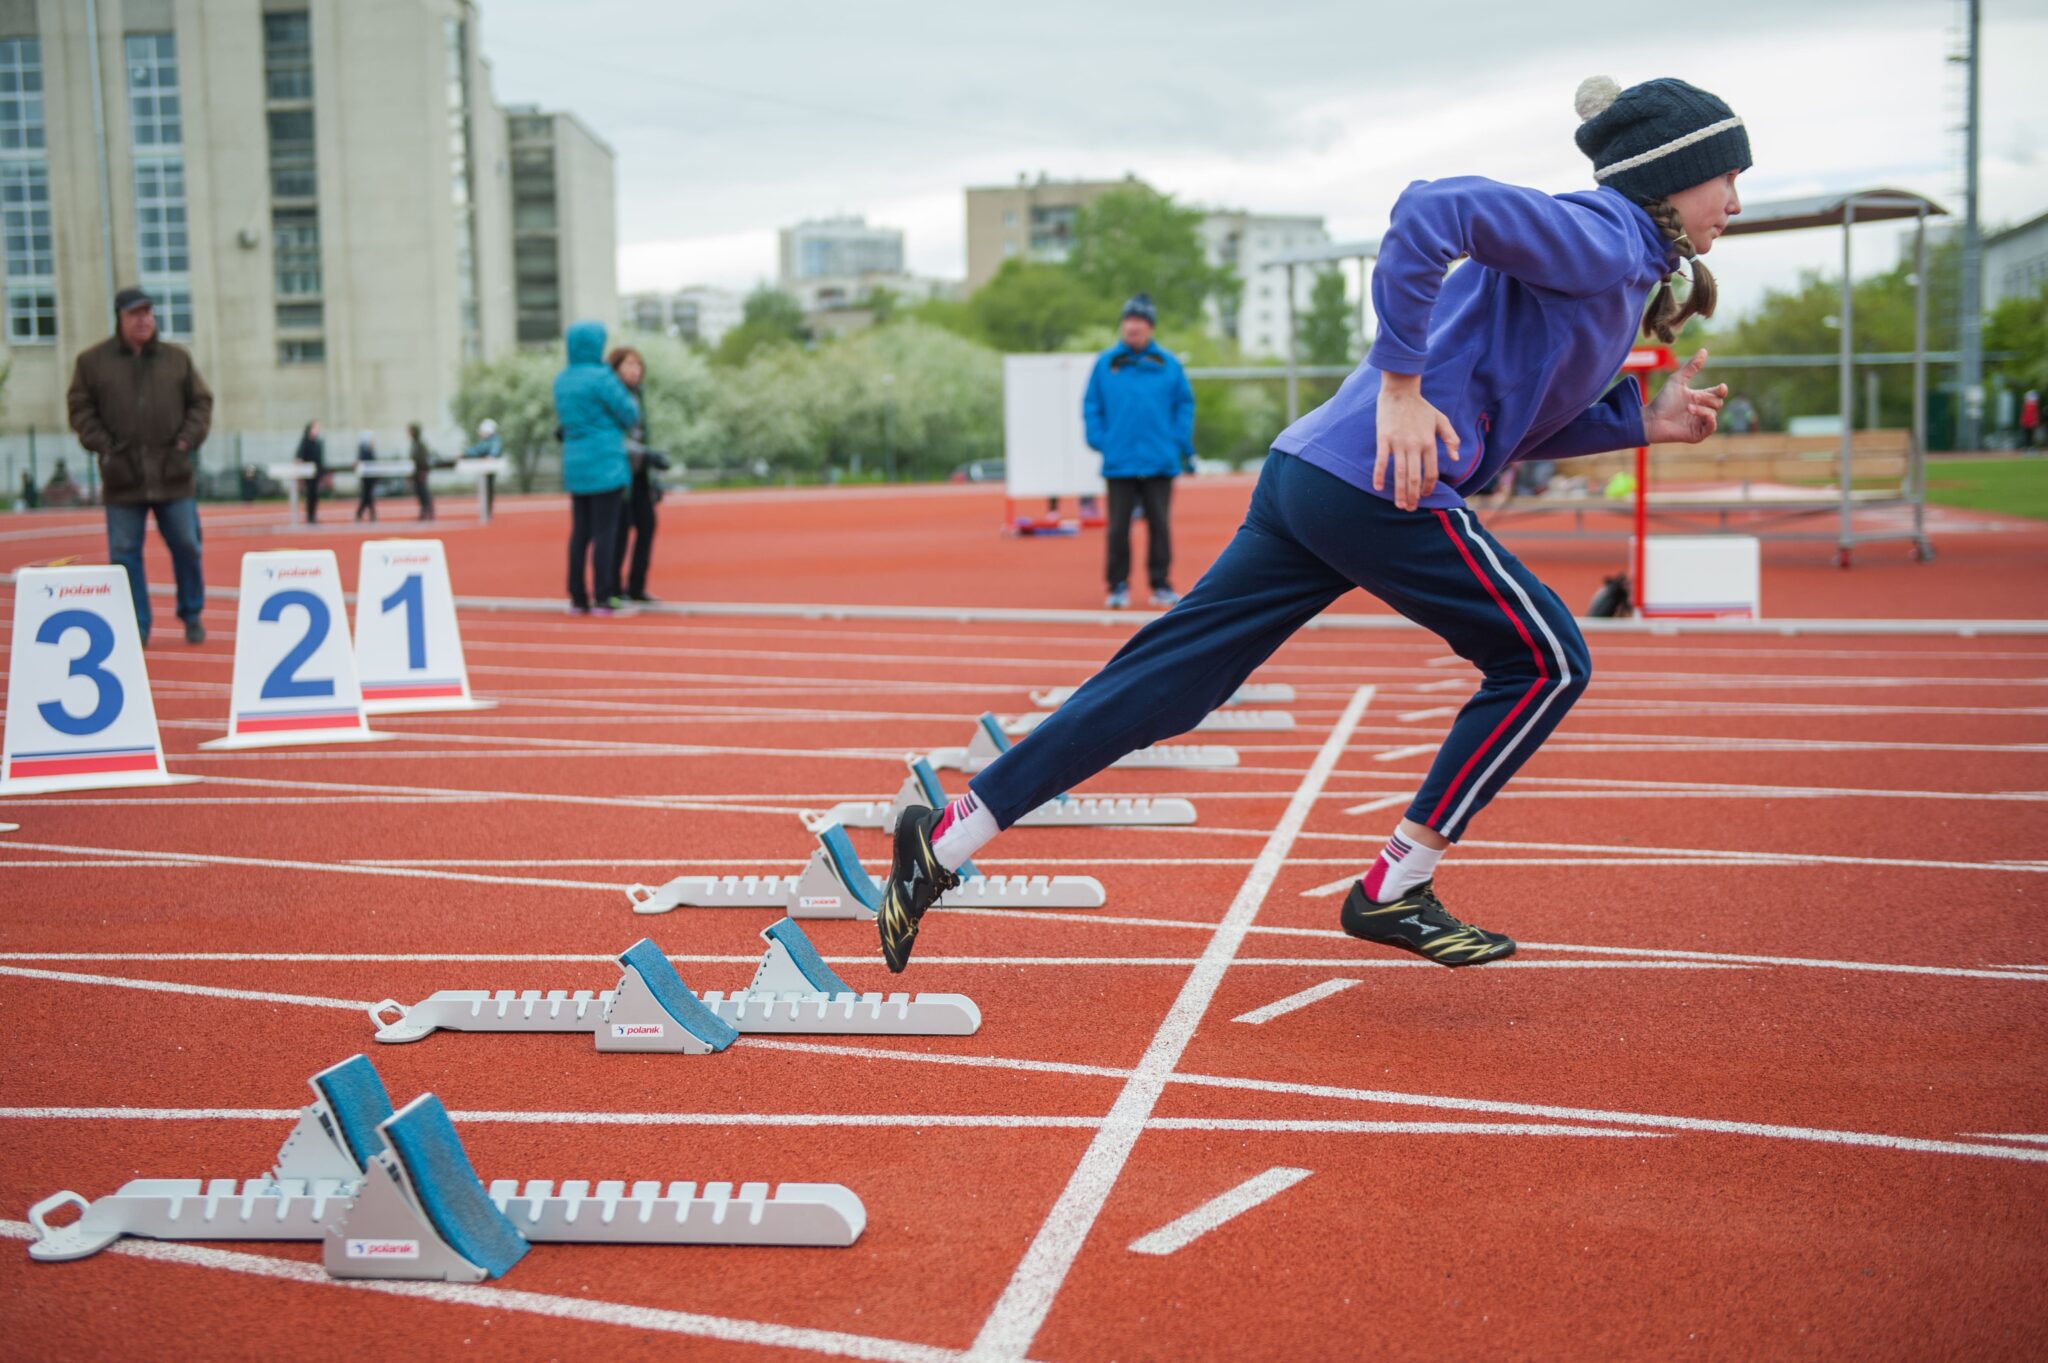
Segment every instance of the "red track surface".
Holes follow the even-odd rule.
[[[840,1180],[866,1201],[868,1232],[847,1251],[544,1246],[491,1287],[352,1291],[324,1278],[311,1245],[154,1246],[53,1266],[0,1250],[0,1326],[25,1356],[536,1356],[937,1358],[967,1349],[1002,1302],[1077,1168],[1108,1176],[1028,1349],[1034,1359],[1459,1357],[2038,1358],[2048,1347],[2048,1088],[2048,881],[2048,640],[1596,636],[1594,689],[1447,865],[1440,885],[1458,912],[1523,939],[1513,962],[1449,973],[1335,935],[1332,885],[1369,857],[1410,791],[1469,673],[1419,633],[1304,634],[1259,675],[1298,688],[1293,733],[1228,735],[1244,765],[1216,774],[1110,770],[1083,792],[1189,795],[1201,813],[1195,830],[1015,830],[988,851],[989,871],[1096,874],[1108,906],[1040,915],[939,912],[903,986],[972,994],[986,1021],[971,1039],[743,1040],[714,1058],[600,1056],[579,1038],[449,1035],[378,1048],[356,1003],[450,988],[608,988],[613,954],[648,932],[702,990],[745,983],[766,915],[719,909],[634,918],[619,887],[690,871],[793,871],[811,844],[794,812],[893,792],[903,751],[964,743],[974,714],[1028,710],[1030,688],[1081,682],[1125,634],[1122,628],[651,618],[605,622],[476,610],[462,620],[474,685],[498,710],[378,719],[402,740],[372,747],[199,753],[225,726],[234,614],[219,602],[205,648],[161,643],[148,656],[171,764],[205,785],[8,800],[0,846],[0,998],[11,1027],[0,1105],[0,1216],[65,1186],[96,1197],[134,1176],[245,1177],[265,1171],[314,1070],[367,1049],[399,1101],[428,1088],[446,1100],[484,1177]],[[1094,606],[1097,540],[1003,541],[986,491],[695,498],[666,503],[655,592],[673,599]],[[1940,534],[1937,564],[1871,551],[1844,575],[1816,547],[1772,551],[1765,598],[1774,615],[2035,615],[2048,535],[1975,516],[1993,531]],[[1088,1155],[1237,899],[1257,910],[1124,1163]],[[441,526],[463,595],[553,597],[561,515],[516,501],[493,527]],[[1273,1167],[1309,1176],[1169,1255],[1133,1254],[1131,1243]],[[262,509],[208,518],[210,580],[230,584],[243,549],[330,542],[354,581],[353,531],[277,533]],[[0,518],[6,566],[100,547],[90,518]],[[1190,488],[1177,527],[1190,568],[1214,554],[1243,503],[1243,484]],[[869,924],[817,922],[810,936],[856,988],[886,987]],[[1586,597],[1620,551],[1604,544],[1524,554],[1571,600]],[[1253,866],[1301,790],[1318,796],[1263,898]],[[1377,689],[1319,790],[1310,765],[1361,684]],[[1333,978],[1363,983],[1255,1026],[1232,1019]],[[852,834],[873,867],[882,836]]]

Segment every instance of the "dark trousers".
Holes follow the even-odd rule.
[[[589,607],[594,599],[586,592],[586,563],[594,580],[595,604],[603,605],[619,595],[616,545],[624,488],[589,494],[572,494],[572,529],[569,553],[568,587],[571,603],[579,609]]]
[[[197,620],[205,607],[201,526],[195,498],[188,497],[161,502],[137,504],[106,504],[105,509],[110,561],[126,569],[140,635],[145,643],[151,635],[153,615],[144,574],[143,550],[148,520],[153,511],[159,531],[171,555],[176,589],[176,610],[181,621]]]
[[[413,486],[419,505],[419,520],[434,520],[434,505],[429,480],[430,474],[416,471],[413,477]]]
[[[615,562],[615,580],[622,584],[625,594],[636,599],[645,596],[656,524],[655,493],[651,476],[644,466],[636,472],[622,503]],[[630,537],[630,570],[628,567]]]
[[[376,494],[376,480],[366,475],[359,475],[359,498],[354,517],[355,521],[360,521],[366,517],[374,523],[377,519]]]
[[[972,788],[1003,827],[1135,749],[1189,731],[1304,624],[1356,585],[1434,633],[1482,672],[1482,683],[1458,716],[1406,816],[1454,839],[1533,753],[1588,685],[1590,663],[1583,637],[1565,604],[1484,529],[1466,507],[1408,513],[1292,456],[1275,453],[1266,462],[1245,521],[1228,547],[1177,606],[1146,626],[1044,723],[973,779]]]
[[[1106,580],[1112,589],[1128,585],[1131,563],[1131,525],[1134,509],[1142,504],[1147,528],[1148,551],[1147,564],[1150,586],[1156,589],[1169,589],[1172,555],[1170,521],[1173,478],[1167,475],[1142,478],[1107,478],[1108,496]]]
[[[316,467],[311,477],[306,478],[303,483],[306,501],[307,524],[317,523],[317,511],[321,490],[320,484],[324,475],[322,471]]]

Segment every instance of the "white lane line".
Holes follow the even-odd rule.
[[[28,860],[0,858],[0,870],[19,869],[88,868],[100,869],[113,868],[129,868],[174,869],[200,867],[202,863],[190,861],[137,860],[129,861],[94,859],[50,859]]]
[[[1765,1139],[1887,1149],[1908,1153],[1946,1154],[2048,1164],[2048,1151],[1848,1130],[1549,1105],[1185,1073],[1169,1075],[1168,1082],[1206,1088],[1251,1091],[1376,1104],[1581,1122],[1608,1123],[1662,1131],[1734,1135]],[[1136,1071],[1073,1063],[897,1050],[878,1046],[749,1039],[758,1048],[937,1065],[951,1065],[1087,1078],[1131,1078]]]
[[[1312,1170],[1277,1166],[1260,1173],[1169,1223],[1141,1237],[1129,1245],[1129,1252],[1155,1256],[1171,1255],[1231,1220],[1248,1212],[1311,1176]]]
[[[2048,1145],[2048,1134],[2022,1133],[1963,1133],[1976,1138],[2021,1142]]]
[[[620,884],[517,876],[501,876],[397,867],[182,852],[152,853],[145,849],[108,849],[66,844],[20,842],[10,839],[6,846],[42,851],[88,855],[102,852],[112,857],[145,861],[161,864],[193,863],[447,881],[622,892],[624,887]]]
[[[1408,794],[1391,794],[1378,797],[1361,804],[1346,808],[1342,812],[1346,814],[1359,814],[1375,812],[1404,804],[1413,797]]]
[[[1374,754],[1372,760],[1380,762],[1394,761],[1434,752],[1439,745],[1435,744],[1420,744],[1387,749]]]
[[[37,969],[0,964],[0,976],[4,976],[64,983],[92,985],[240,1000],[291,1004],[361,1011],[370,1007],[369,1002],[171,982]]]
[[[514,1312],[580,1323],[771,1348],[779,1348],[879,1363],[957,1363],[963,1356],[957,1351],[905,1341],[696,1313],[458,1283],[333,1278],[318,1263],[210,1248],[195,1244],[122,1239],[103,1251],[155,1262],[224,1271],[318,1287],[371,1293],[500,1312]],[[32,1242],[38,1235],[27,1222],[0,1219],[0,1236]]]
[[[1305,774],[1300,785],[1168,1013],[979,1332],[970,1354],[978,1360],[1020,1360],[1025,1358],[1085,1240],[1097,1220],[1138,1139],[1283,866],[1286,857],[1373,696],[1372,687],[1359,687]]]
[[[1399,713],[1396,717],[1400,723],[1414,723],[1422,720],[1445,717],[1457,713],[1457,707],[1449,706],[1439,706]]]
[[[1235,1017],[1234,1022],[1261,1025],[1276,1018],[1310,1005],[1360,984],[1363,980],[1348,978],[1335,978],[1318,984]]]
[[[462,1124],[663,1127],[1045,1129],[1095,1129],[1105,1118],[1091,1115],[875,1113],[622,1112],[454,1110],[450,1119]],[[1201,1117],[1152,1118],[1147,1128],[1166,1131],[1292,1134],[1435,1135],[1534,1137],[1600,1137],[1624,1139],[1669,1139],[1661,1133],[1601,1126],[1540,1123],[1521,1123]],[[302,1109],[0,1106],[0,1120],[51,1121],[241,1121],[279,1122],[297,1119]]]

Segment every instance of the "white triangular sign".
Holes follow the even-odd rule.
[[[331,549],[251,552],[243,556],[228,736],[201,744],[209,750],[374,741],[395,737],[369,730],[364,717],[336,559]]]
[[[368,540],[362,544],[355,619],[355,650],[365,713],[492,709],[495,703],[472,698],[443,544],[437,539]]]
[[[116,565],[50,567],[27,567],[17,572],[4,739],[0,741],[0,793],[17,794],[184,783],[201,779],[167,773],[126,570]]]

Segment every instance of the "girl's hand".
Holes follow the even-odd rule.
[[[1441,439],[1449,456],[1455,459],[1460,441],[1447,418],[1423,398],[1420,391],[1420,376],[1383,373],[1377,416],[1377,446],[1372,486],[1384,492],[1390,461],[1394,478],[1394,501],[1402,510],[1416,511],[1422,498],[1434,491],[1438,482],[1437,441]]]
[[[1717,427],[1718,415],[1728,395],[1727,385],[1723,384],[1706,389],[1692,389],[1688,385],[1706,365],[1709,351],[1701,347],[1644,408],[1645,441],[1649,444],[1666,443],[1698,443],[1714,433]]]

